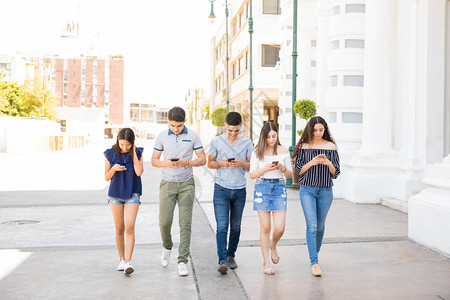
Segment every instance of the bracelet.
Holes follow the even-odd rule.
[[[287,171],[287,167],[285,165],[285,170],[280,172],[285,173]]]
[[[259,173],[260,177],[262,177],[262,175],[259,170],[256,171]]]
[[[188,168],[186,167],[189,166],[189,160],[187,160],[187,162],[185,166],[184,165],[184,169]]]

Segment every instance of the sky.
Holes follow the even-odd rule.
[[[157,1],[131,0],[125,1],[107,0],[0,0],[0,54],[10,54],[16,51],[38,51],[46,53],[55,53],[66,47],[61,45],[60,33],[67,21],[77,18],[80,24],[80,33],[84,40],[98,52],[123,55],[125,59],[125,102],[133,102],[152,103],[162,107],[169,107],[175,105],[184,105],[185,97],[189,88],[199,87],[205,89],[205,95],[209,96],[210,56],[210,37],[215,28],[209,21],[210,4],[209,0],[171,0]],[[216,4],[218,11],[222,7]],[[216,15],[220,16],[220,10]]]

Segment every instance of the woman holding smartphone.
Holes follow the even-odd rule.
[[[269,248],[272,262],[276,265],[280,260],[276,246],[284,232],[287,206],[287,197],[284,178],[292,178],[292,167],[288,149],[282,146],[279,141],[277,126],[272,122],[268,122],[262,127],[259,140],[252,154],[250,161],[250,179],[257,179],[255,183],[253,209],[258,212],[260,224],[260,244],[263,257],[264,273],[267,275],[274,275],[275,273],[271,266],[269,258]],[[271,242],[270,243],[271,223],[271,212],[273,220],[274,228]]]
[[[306,237],[312,272],[313,276],[321,276],[322,272],[318,262],[318,254],[321,247],[324,234],[326,217],[333,199],[333,195],[332,188],[333,184],[332,179],[336,179],[340,173],[339,157],[335,142],[331,136],[329,129],[325,120],[319,116],[315,116],[309,120],[294,150],[293,157],[295,160],[295,168],[300,176],[299,182],[300,186],[300,199],[306,223]]]
[[[127,275],[133,273],[134,269],[130,264],[135,242],[135,237],[134,230],[142,192],[141,176],[143,172],[143,157],[142,159],[143,148],[136,148],[135,143],[135,136],[133,130],[129,128],[123,128],[118,134],[116,143],[109,149],[104,152],[105,158],[105,181],[111,180],[108,193],[108,202],[111,208],[115,225],[116,239],[116,244],[118,251],[120,261],[117,270],[122,271]]]

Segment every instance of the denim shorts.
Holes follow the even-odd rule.
[[[116,205],[136,204],[141,204],[140,199],[140,197],[141,195],[137,193],[133,193],[131,198],[127,199],[123,199],[109,196],[111,197],[108,198],[108,203]]]
[[[253,208],[254,211],[287,211],[287,196],[284,179],[257,179],[255,183],[254,195]]]

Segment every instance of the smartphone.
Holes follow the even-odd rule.
[[[177,158],[171,158],[171,161],[179,161],[179,159]]]
[[[277,161],[272,161],[273,166],[274,165],[278,165],[279,162]]]
[[[228,162],[233,162],[235,159],[236,158],[228,158]]]

